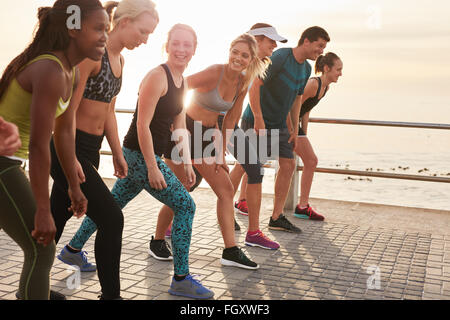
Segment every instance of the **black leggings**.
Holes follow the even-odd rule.
[[[88,201],[88,210],[86,215],[90,217],[98,227],[95,243],[95,256],[99,280],[102,288],[102,296],[106,299],[112,299],[120,297],[120,261],[123,225],[123,213],[115,201],[109,189],[104,182],[97,171],[100,158],[99,152],[104,136],[96,136],[77,130],[76,137],[76,154],[85,174],[86,182],[81,185],[81,189]],[[51,174],[54,182],[51,194],[51,208],[57,230],[55,239],[58,243],[66,223],[72,216],[72,212],[67,211],[71,203],[68,193],[68,184],[57,157],[55,147],[52,139],[51,144],[52,165]]]

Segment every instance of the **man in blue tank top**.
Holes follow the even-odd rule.
[[[269,229],[300,233],[301,230],[288,221],[282,213],[289,189],[292,176],[296,166],[293,150],[298,126],[302,94],[311,73],[311,65],[306,60],[316,60],[323,52],[330,39],[329,34],[322,28],[317,26],[306,29],[303,33],[296,48],[282,48],[273,53],[271,59],[272,63],[269,67],[265,78],[255,80],[249,93],[250,102],[243,114],[241,126],[244,131],[254,128],[258,135],[258,140],[267,139],[262,144],[258,141],[258,145],[266,145],[268,159],[279,159],[279,169],[275,183],[274,209],[269,224]],[[259,159],[262,163],[267,159]],[[259,155],[263,154],[259,149]]]

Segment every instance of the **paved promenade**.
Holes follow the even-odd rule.
[[[243,229],[236,233],[238,243],[261,267],[257,272],[221,266],[220,261],[223,244],[216,217],[216,197],[210,189],[199,189],[192,194],[197,204],[190,255],[190,273],[199,275],[203,284],[215,292],[215,300],[290,300],[313,299],[329,300],[344,299],[385,299],[392,300],[409,299],[418,300],[441,299],[450,300],[450,211],[440,211],[327,200],[313,199],[311,204],[326,216],[326,222],[306,221],[294,218],[292,213],[286,213],[289,219],[304,231],[299,235],[267,230],[273,202],[271,195],[265,195],[262,203],[261,222],[262,231],[281,244],[281,248],[276,251],[245,247],[244,242],[247,223],[247,217],[239,215],[235,217]],[[160,203],[144,192],[124,209],[125,223],[123,241],[121,272],[122,295],[125,299],[140,300],[161,300],[181,299],[167,294],[173,271],[172,262],[159,262],[148,255],[148,242],[155,229]],[[96,273],[82,273],[80,286],[76,289],[76,274],[56,258],[52,273],[52,288],[75,300],[98,299],[100,287]],[[22,251],[4,232],[0,230],[0,299],[14,300],[17,288],[23,259]],[[57,253],[68,242],[82,221],[73,218],[68,224],[57,248]],[[89,253],[88,258],[94,263],[94,236],[85,248]],[[107,180],[107,185],[112,186],[112,180]]]

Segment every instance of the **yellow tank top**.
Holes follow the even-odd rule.
[[[12,158],[24,160],[28,159],[28,152],[30,133],[30,128],[31,122],[30,115],[30,111],[32,99],[32,94],[23,89],[14,77],[0,101],[0,114],[4,119],[17,125],[19,129],[20,138],[22,143],[21,148],[16,152]],[[56,118],[63,114],[69,105],[72,97],[75,78],[75,66],[72,71],[73,75],[72,82],[72,88],[69,98],[66,102],[60,97],[56,110]],[[63,68],[61,61],[56,56],[49,54],[43,54],[30,61],[25,67],[37,61],[48,59],[56,62]]]

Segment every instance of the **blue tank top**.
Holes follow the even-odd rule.
[[[83,96],[83,98],[100,102],[109,103],[117,96],[120,91],[122,83],[122,74],[118,79],[114,74],[111,67],[107,51],[105,48],[105,53],[102,58],[101,67],[100,72],[96,75],[88,78]]]
[[[205,109],[214,112],[221,113],[225,113],[231,109],[236,101],[239,94],[238,90],[240,85],[241,78],[239,75],[239,79],[234,99],[230,102],[224,100],[220,95],[218,88],[222,79],[224,74],[225,66],[223,66],[222,70],[217,86],[212,90],[208,92],[204,93],[194,90],[192,99],[199,105]]]

